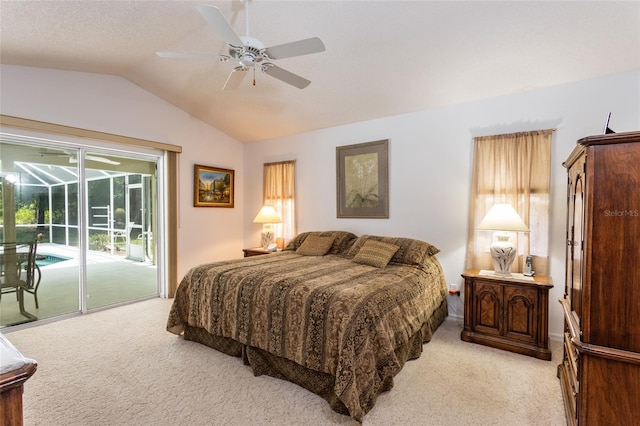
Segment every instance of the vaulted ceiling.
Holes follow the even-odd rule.
[[[226,44],[195,7],[204,1],[109,1],[83,0],[67,1],[1,0],[0,5],[0,63],[6,64],[119,75],[244,143],[269,138],[542,88],[621,72],[640,69],[640,2],[636,1],[318,1],[250,1],[249,33],[268,47],[316,36],[324,42],[325,52],[277,60],[276,65],[312,81],[302,90],[257,71],[254,85],[249,77],[236,90],[221,90],[235,63],[212,59],[160,58],[155,52],[161,50],[228,53]],[[243,1],[216,1],[205,3],[217,6],[238,35],[246,35],[245,5]]]

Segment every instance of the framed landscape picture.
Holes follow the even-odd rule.
[[[232,170],[213,167],[200,165],[194,165],[194,207],[234,207],[234,171]]]
[[[388,169],[388,139],[347,146],[336,147],[337,175],[337,218],[389,218]]]

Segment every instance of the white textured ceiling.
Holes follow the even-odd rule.
[[[322,38],[326,52],[276,61],[278,65],[312,81],[306,89],[298,89],[259,72],[254,87],[248,77],[237,91],[221,91],[233,64],[205,60],[160,58],[154,54],[159,50],[181,50],[226,53],[225,44],[193,6],[202,3],[217,5],[239,35],[245,35],[244,3],[240,1],[63,1],[0,1],[0,62],[9,64],[119,75],[243,142],[267,139],[312,130],[557,85],[640,68],[640,2],[542,1],[298,1],[253,0],[250,5],[250,34],[270,46],[315,36]]]

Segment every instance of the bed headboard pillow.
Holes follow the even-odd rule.
[[[345,231],[311,231],[309,232],[304,232],[299,234],[286,246],[285,250],[297,250],[308,236],[313,235],[324,237],[333,237],[334,239],[331,248],[327,254],[346,254],[349,250],[354,242],[358,237],[353,233]]]
[[[347,254],[347,257],[352,258],[356,255],[367,240],[371,239],[384,242],[398,246],[399,248],[391,258],[390,263],[413,265],[422,265],[425,259],[438,253],[439,249],[429,243],[419,240],[402,237],[390,237],[367,235],[363,235],[356,240]]]
[[[393,256],[398,250],[400,247],[396,245],[385,242],[372,239],[367,239],[353,258],[352,261],[358,263],[373,266],[379,268],[384,268],[389,262]]]
[[[296,250],[297,254],[309,256],[323,256],[328,253],[331,248],[335,238],[333,236],[329,236],[309,235]]]

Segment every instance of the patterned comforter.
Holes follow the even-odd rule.
[[[179,284],[166,329],[175,334],[183,332],[186,325],[203,329],[214,336],[222,336],[292,361],[306,368],[335,376],[334,392],[353,417],[360,421],[373,404],[384,383],[389,382],[402,367],[404,360],[397,360],[395,350],[404,345],[428,323],[432,314],[446,301],[446,285],[439,262],[433,256],[425,256],[418,265],[390,263],[384,269],[352,262],[346,253],[336,253],[323,256],[303,256],[290,249],[279,253],[200,265],[190,270]]]

